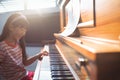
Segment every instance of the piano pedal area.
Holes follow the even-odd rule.
[[[49,48],[49,52],[50,64],[51,76],[52,80],[75,80],[74,76],[73,75],[68,67],[60,54],[54,44],[51,44]]]

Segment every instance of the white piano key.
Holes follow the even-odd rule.
[[[44,56],[42,60],[43,61],[38,61],[36,68],[34,78],[33,76],[33,80],[52,80],[51,76],[50,65],[50,61],[49,56]],[[47,45],[45,45],[43,50],[50,52],[49,51],[49,46]]]
[[[34,75],[33,80],[38,80],[39,78],[40,71],[41,65],[41,61],[38,60],[37,65],[35,70],[35,74]]]

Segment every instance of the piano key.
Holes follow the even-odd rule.
[[[59,52],[53,52],[55,51],[48,53],[50,54],[59,54]]]
[[[50,61],[65,61],[63,59],[59,58],[50,58]]]
[[[50,65],[66,65],[64,61],[52,61],[51,60]]]
[[[53,55],[51,56],[50,54],[50,58],[59,58],[64,59],[59,55]]]
[[[41,65],[37,66],[42,68],[38,71],[40,71],[40,74],[37,74],[40,79],[41,80],[75,80],[72,73],[71,72],[67,66],[65,62],[60,54],[56,48],[54,44],[54,47],[53,44],[51,48],[51,44],[49,47],[49,54],[48,59],[44,59],[46,58],[45,56],[43,60],[42,61],[42,65],[40,66]],[[45,63],[48,62],[50,63],[46,63],[49,65],[45,66],[43,64],[43,63],[47,64]],[[50,61],[45,61],[48,60]],[[48,75],[47,77],[45,76]],[[37,80],[39,80],[38,78]]]
[[[57,52],[59,51],[55,48],[56,49],[50,49],[50,52],[55,51],[53,52]]]
[[[49,56],[62,56],[59,54],[49,54]]]
[[[51,74],[55,74],[62,73],[60,74],[68,73],[72,73],[69,71],[51,71]]]
[[[56,61],[56,60],[63,60],[62,57],[50,57],[50,60],[55,60]],[[55,59],[57,59],[55,60]]]
[[[55,72],[51,72],[52,77],[73,77],[72,73],[69,71],[65,72],[67,71],[53,71]]]
[[[74,77],[52,77],[53,80],[75,80]]]
[[[52,65],[51,67],[51,71],[69,71],[69,68],[65,65]]]
[[[50,60],[49,56],[44,56],[42,61],[39,61],[38,59],[38,61],[35,72],[33,79],[34,80],[52,80],[51,75],[50,64]],[[48,45],[43,47],[46,48],[43,50],[49,51],[49,48]],[[48,50],[46,50],[47,48]],[[44,65],[44,63],[45,63],[45,64]]]

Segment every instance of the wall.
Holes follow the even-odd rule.
[[[20,11],[24,13],[22,14],[25,14],[28,19],[30,23],[30,25],[28,31],[26,35],[26,42],[29,44],[38,44],[41,42],[39,41],[45,40],[49,40],[54,39],[53,33],[57,33],[59,30],[59,25],[60,25],[59,21],[60,23],[59,18],[59,9],[57,8],[52,8],[48,9],[34,10]],[[2,29],[6,20],[8,17],[12,12],[6,12],[8,13],[4,13],[0,14],[0,34],[2,31]]]

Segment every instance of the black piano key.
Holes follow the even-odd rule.
[[[55,57],[57,58],[53,57],[55,58],[50,58],[50,61],[65,61],[61,58],[59,58]]]
[[[50,50],[54,50],[53,49],[57,50],[58,49],[54,46],[56,45],[51,45],[53,46],[49,47]]]
[[[53,65],[50,67],[67,67],[67,65]]]
[[[51,71],[51,74],[55,74],[62,73],[60,74],[68,73],[72,73],[69,71]]]
[[[56,56],[60,57],[62,55],[58,54],[49,54],[50,58],[52,56]]]
[[[56,48],[52,48],[51,51],[58,51]]]
[[[51,71],[69,71],[69,69],[64,67],[65,68],[59,67],[53,67],[52,66]]]
[[[75,80],[74,77],[52,77],[53,80]]]
[[[53,57],[58,58],[64,59],[60,56],[59,56],[53,55],[55,56],[50,56],[50,58],[55,58]]]
[[[52,77],[73,77],[72,73],[69,71],[52,71],[52,74],[51,72]]]
[[[52,57],[50,54],[50,58],[59,58],[64,59],[60,56],[54,55]]]
[[[50,65],[66,65],[64,61],[52,61],[51,60]]]
[[[61,58],[59,57],[51,57],[50,60],[51,61],[55,60],[56,61],[65,61]]]
[[[49,52],[52,53],[59,53],[57,49],[53,49],[51,50],[50,48]]]
[[[74,75],[70,74],[52,74],[52,77],[72,77]]]
[[[53,80],[75,80],[72,74],[69,69],[65,63],[63,59],[59,53],[59,52],[55,46],[56,45],[51,45],[51,47],[49,47],[49,54],[50,58],[51,72],[51,76]]]
[[[52,65],[51,67],[51,71],[69,71],[69,68],[65,65]]]
[[[52,49],[56,49],[55,45],[50,45],[50,47],[48,48]]]
[[[58,52],[52,51],[54,52],[49,52],[49,54],[59,54],[59,52]]]

